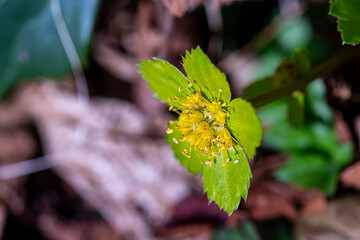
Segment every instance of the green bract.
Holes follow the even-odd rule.
[[[176,68],[167,62],[156,58],[152,61],[147,60],[139,63],[140,73],[149,83],[149,88],[155,92],[155,96],[171,106],[169,110],[173,110],[180,115],[178,120],[170,122],[167,132],[167,140],[170,144],[181,164],[194,174],[201,172],[204,184],[204,189],[207,193],[209,201],[214,201],[223,209],[230,214],[237,208],[242,198],[246,199],[251,177],[252,176],[248,161],[255,155],[256,149],[260,144],[262,137],[262,126],[251,104],[242,99],[238,98],[231,101],[231,93],[225,74],[213,65],[207,56],[199,47],[190,52],[186,52],[183,62],[183,66],[187,74],[187,78]]]

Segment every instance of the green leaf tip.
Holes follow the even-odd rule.
[[[167,61],[156,58],[153,58],[153,61],[149,60],[145,60],[136,65],[140,68],[139,72],[143,77],[149,84],[149,88],[156,93],[158,98],[159,98],[164,102],[170,105],[175,104],[175,107],[179,107],[176,103],[169,100],[177,96],[181,99],[185,99],[186,94],[178,91],[179,87],[182,89],[189,91],[188,82],[187,78],[174,66],[167,62]]]
[[[140,74],[149,82],[149,86],[161,100],[170,105],[169,109],[179,114],[179,118],[175,121],[169,121],[166,138],[180,163],[190,172],[196,174],[201,173],[204,185],[204,189],[210,202],[213,201],[229,214],[236,210],[242,198],[246,199],[252,175],[248,161],[255,155],[256,149],[260,144],[262,136],[262,125],[251,104],[242,99],[238,98],[231,101],[231,92],[225,75],[215,66],[201,49],[199,47],[187,52],[183,58],[183,66],[187,76],[183,75],[179,70],[169,63],[163,60],[155,58],[151,61],[146,60],[137,65],[140,69]]]
[[[197,47],[189,52],[187,51],[183,60],[183,65],[184,69],[187,74],[190,81],[193,85],[198,87],[201,92],[207,99],[212,100],[217,99],[220,89],[221,93],[220,99],[224,102],[230,102],[231,98],[231,93],[230,89],[229,84],[226,79],[226,75],[223,73],[215,66],[213,64],[207,55],[202,51],[200,47]]]
[[[246,199],[247,197],[248,189],[250,185],[250,179],[252,176],[251,170],[246,156],[244,152],[240,154],[236,155],[232,153],[229,157],[224,154],[217,158],[217,163],[211,167],[208,165],[204,166],[202,176],[204,186],[204,190],[207,194],[209,201],[214,201],[216,204],[230,215],[233,211],[237,209],[240,203],[241,198]],[[238,144],[235,148],[239,148]]]

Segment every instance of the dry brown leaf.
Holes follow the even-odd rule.
[[[70,222],[66,222],[56,218],[53,216],[43,214],[45,215],[40,216],[39,223],[40,228],[48,239],[59,240],[77,240],[81,239],[94,240],[104,239],[109,240],[115,240],[119,238],[109,226],[103,222],[99,221],[92,221],[80,222],[74,221]]]
[[[311,214],[304,214],[296,224],[295,231],[296,235],[296,239],[301,240],[358,240],[360,235],[360,199],[359,195],[353,195],[340,198],[329,202],[328,207],[324,211]]]
[[[61,89],[51,82],[29,84],[21,90],[16,97],[17,101],[10,109],[17,109],[25,115],[30,116],[37,126],[45,152],[48,156],[48,161],[52,162],[57,165],[54,170],[85,200],[101,213],[104,218],[113,228],[116,232],[123,236],[132,236],[136,239],[152,239],[152,227],[158,226],[168,218],[175,203],[179,201],[191,193],[192,186],[200,184],[193,176],[180,166],[169,146],[162,137],[153,139],[146,135],[157,123],[167,121],[147,117],[129,102],[112,99],[93,98],[88,104],[78,101],[75,94]],[[0,107],[0,118],[5,114]],[[165,133],[165,124],[162,129],[157,130]]]
[[[203,0],[161,0],[161,1],[163,4],[172,15],[179,18],[183,16],[187,11],[191,9],[191,10],[202,4]]]
[[[272,181],[266,181],[260,186],[255,189],[250,191],[248,198],[246,202],[245,207],[249,212],[252,219],[264,221],[283,217],[291,220],[295,220],[297,215],[295,205],[293,200],[289,194],[290,189],[285,185]]]
[[[343,171],[340,176],[340,180],[345,187],[350,187],[360,191],[360,162],[358,162],[350,166]]]
[[[207,240],[211,238],[212,234],[213,234],[214,228],[211,224],[207,223],[193,223],[189,224],[184,224],[170,228],[165,229],[158,234],[158,236],[159,240],[170,240],[168,239],[175,240],[182,240],[186,239],[197,240]]]
[[[273,180],[273,172],[286,161],[287,157],[286,155],[273,155],[265,158],[255,160],[253,168],[253,177],[248,197],[244,206],[248,211],[251,218],[261,221],[267,220],[271,220],[279,218],[286,218],[292,221],[296,220],[301,211],[309,213],[323,210],[326,205],[326,197],[321,193],[315,190],[304,190],[294,186],[277,182]]]
[[[202,0],[160,0],[163,4],[172,15],[179,18],[183,17],[186,12],[194,10],[196,8],[202,4],[207,2],[211,2],[220,6],[223,5],[227,5],[237,0],[206,0],[208,1]]]
[[[316,190],[312,190],[305,193],[302,198],[302,202],[303,208],[302,206],[301,212],[306,214],[323,211],[326,209],[327,205],[327,203],[326,196],[322,193]]]
[[[14,163],[25,160],[34,156],[38,149],[36,142],[33,135],[28,128],[24,127],[20,127],[6,128],[6,130],[0,126],[0,144],[1,148],[0,155],[0,166]],[[8,208],[9,210],[15,213],[20,213],[23,209],[23,203],[18,195],[19,190],[21,189],[24,183],[25,178],[19,178],[0,182],[0,239],[3,234],[3,230],[7,217]]]
[[[335,130],[337,134],[338,138],[340,142],[346,142],[353,141],[353,139],[352,134],[341,113],[342,112],[336,112],[335,115],[335,119],[334,124]]]

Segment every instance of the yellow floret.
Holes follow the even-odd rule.
[[[211,114],[215,114],[222,110],[221,103],[216,101],[208,103],[204,104],[206,105],[206,110]]]
[[[232,137],[230,133],[226,128],[221,128],[223,129],[219,130],[220,146],[220,151],[225,151],[231,149],[234,145],[234,141],[233,143]]]
[[[225,124],[227,115],[228,114],[223,111],[221,111],[217,112],[214,116],[215,122],[215,124]]]
[[[232,150],[234,148],[235,144],[229,131],[225,127],[228,112],[223,108],[224,106],[221,102],[217,101],[210,102],[199,93],[195,93],[187,96],[184,100],[175,99],[174,101],[178,101],[181,105],[181,112],[177,112],[181,115],[175,123],[175,131],[178,131],[182,135],[179,141],[184,142],[189,142],[189,149],[184,149],[183,155],[189,158],[192,150],[200,150],[200,154],[210,157],[218,157],[222,153],[228,150]],[[169,129],[168,134],[173,133]]]
[[[191,108],[195,108],[200,107],[204,105],[204,99],[200,93],[196,93],[188,96],[183,100],[180,102],[182,106],[183,109]]]

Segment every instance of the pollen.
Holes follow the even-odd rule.
[[[203,108],[206,101],[206,100],[200,93],[196,93],[194,94],[188,95],[184,100],[180,101],[181,107],[183,110],[191,108],[195,109],[199,109]]]
[[[181,153],[188,158],[191,158],[191,156],[185,153],[185,151],[184,149]]]
[[[227,151],[235,151],[236,142],[227,128],[226,121],[229,115],[228,111],[226,109],[226,104],[222,102],[218,98],[212,101],[205,98],[202,94],[198,92],[190,94],[186,92],[179,87],[178,91],[184,93],[187,95],[183,100],[176,97],[171,100],[180,104],[177,108],[179,116],[178,120],[172,123],[175,125],[174,131],[180,132],[181,137],[177,139],[181,142],[189,142],[188,148],[181,153],[188,158],[191,158],[191,152],[196,150],[204,156],[210,158],[218,157]],[[201,161],[211,166],[213,165],[213,161]],[[168,134],[173,132],[167,131]],[[190,82],[189,87],[192,86]]]

